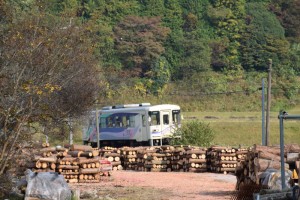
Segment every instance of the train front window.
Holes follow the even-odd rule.
[[[149,111],[149,117],[150,125],[160,125],[160,112],[158,111]]]
[[[173,124],[180,124],[181,119],[180,114],[180,110],[172,110],[172,116]]]

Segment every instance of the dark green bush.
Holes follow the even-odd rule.
[[[195,121],[188,122],[182,125],[182,127],[177,130],[176,135],[181,135],[180,139],[177,139],[173,140],[173,145],[192,145],[206,147],[210,146],[213,140],[215,135],[213,131],[210,127],[209,124],[204,123],[197,120],[193,120]]]

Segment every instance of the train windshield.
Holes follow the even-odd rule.
[[[173,124],[180,124],[181,121],[180,110],[172,110],[172,116]]]

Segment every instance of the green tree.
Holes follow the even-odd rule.
[[[184,52],[183,55],[184,59],[180,62],[181,66],[182,67],[178,70],[181,75],[189,77],[191,74],[196,73],[203,72],[211,70],[210,66],[211,58],[211,53],[208,42],[204,39],[195,37],[195,34],[191,33],[186,33],[184,39],[182,40],[182,44]]]
[[[118,24],[115,28],[115,36],[116,46],[117,50],[121,57],[122,61],[124,61],[124,66],[128,69],[135,71],[136,74],[142,77],[150,70],[151,63],[155,60],[159,58],[164,52],[164,48],[162,44],[169,32],[169,29],[161,25],[161,21],[159,17],[148,17],[128,16]]]
[[[181,136],[181,138],[173,141],[174,144],[189,145],[193,145],[198,146],[207,147],[211,145],[215,136],[214,131],[210,128],[209,124],[205,124],[204,122],[199,122],[201,121],[193,120],[195,121],[188,122],[182,125],[182,127],[178,129],[177,134]]]
[[[241,59],[243,66],[246,70],[252,70],[253,68],[256,70],[266,70],[268,63],[268,59],[272,59],[275,66],[284,61],[288,56],[289,48],[289,44],[284,35],[284,30],[279,21],[277,20],[275,15],[267,10],[265,3],[248,3],[246,7],[247,9],[247,24],[246,29],[243,35],[241,43],[241,49],[244,55],[241,55]]]
[[[243,32],[244,28],[245,6],[245,0],[212,0],[212,5],[209,9],[209,13],[208,15],[211,22],[216,28],[217,33],[221,40],[229,41],[228,42],[223,52],[218,52],[219,54],[215,54],[214,57],[218,57],[219,62],[218,65],[213,65],[214,68],[219,70],[225,68],[234,70],[239,68],[240,63],[239,60],[239,48],[240,44],[241,32]],[[212,51],[216,53],[218,51]]]
[[[172,78],[175,78],[179,76],[177,72],[180,67],[180,62],[183,58],[183,50],[181,42],[183,38],[184,33],[182,29],[184,22],[182,18],[182,11],[179,0],[165,0],[165,7],[163,16],[162,20],[163,20],[165,26],[169,27],[171,30],[171,32],[166,40],[164,44],[166,51],[164,55],[168,61],[170,63],[171,67]]]
[[[140,1],[141,7],[140,14],[143,16],[162,16],[164,12],[165,7],[164,6],[164,0],[142,0]]]

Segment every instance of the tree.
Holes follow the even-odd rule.
[[[213,65],[214,68],[218,70],[226,69],[233,70],[238,70],[240,65],[239,60],[239,48],[240,44],[241,32],[243,32],[244,28],[245,6],[245,0],[230,0],[226,1],[222,0],[211,0],[212,5],[209,9],[209,19],[216,28],[217,33],[220,39],[224,41],[228,41],[226,46],[223,52],[219,52],[219,55],[216,54],[212,57],[219,57],[218,60],[217,65]],[[216,53],[218,51],[212,51]]]
[[[266,70],[268,63],[268,59],[272,59],[275,67],[280,63],[283,63],[288,56],[289,48],[289,44],[284,35],[284,30],[279,21],[277,20],[275,15],[269,11],[267,9],[264,3],[255,3],[248,3],[246,7],[247,15],[247,24],[241,42],[241,49],[243,53],[241,56],[241,60],[243,64],[244,69],[249,70]]]
[[[56,17],[48,14],[33,5],[35,12],[34,14],[20,12],[18,18],[14,18],[13,23],[9,23],[5,26],[0,27],[0,97],[0,176],[6,172],[13,165],[14,157],[24,146],[30,143],[31,135],[30,128],[33,123],[45,122],[49,119],[59,121],[68,117],[75,117],[88,109],[94,102],[97,91],[97,79],[96,61],[93,55],[92,41],[86,36],[90,35],[83,24],[70,24],[68,19],[61,17]],[[10,5],[6,3],[6,9],[11,9]]]
[[[124,64],[125,68],[135,71],[135,75],[136,74],[142,77],[150,70],[151,63],[156,59],[160,57],[164,52],[164,48],[162,44],[169,32],[168,28],[162,26],[160,17],[148,17],[128,16],[118,24],[115,28],[115,38],[117,51],[118,51]]]
[[[286,30],[285,33],[286,37],[292,42],[299,43],[300,41],[300,24],[299,19],[300,15],[299,11],[300,7],[300,3],[299,1],[289,0],[273,0],[271,4],[270,5],[270,9],[276,14],[282,25]]]

